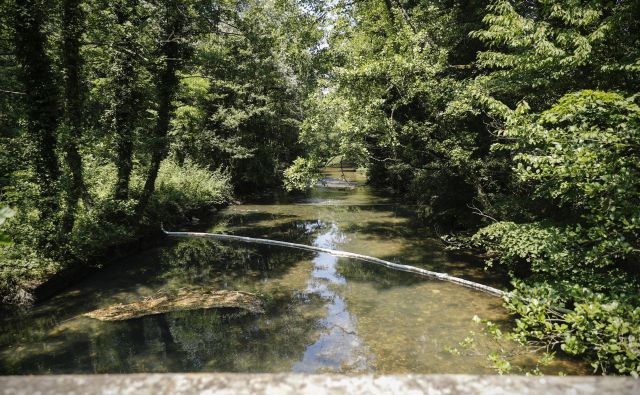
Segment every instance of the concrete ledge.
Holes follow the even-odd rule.
[[[200,394],[312,394],[316,395],[327,394],[401,394],[405,395],[416,394],[443,395],[474,394],[500,395],[527,394],[562,395],[595,394],[640,395],[640,380],[627,377],[576,376],[568,377],[486,376],[458,375],[429,375],[357,376],[335,375],[271,374],[190,373],[186,374],[150,374],[15,376],[0,377],[0,394],[6,395],[13,394],[43,395],[52,394],[133,394],[138,395],[181,394],[187,395]]]

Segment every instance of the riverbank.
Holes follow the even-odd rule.
[[[55,220],[39,218],[26,206],[3,224],[3,230],[10,238],[12,242],[0,246],[0,306],[11,306],[24,307],[52,296],[103,266],[113,261],[157,244],[162,237],[161,222],[171,226],[178,226],[196,215],[203,218],[233,201],[232,188],[228,175],[218,171],[210,171],[190,163],[180,165],[167,161],[160,169],[155,190],[143,210],[139,204],[138,199],[142,185],[135,185],[133,196],[124,200],[113,199],[110,186],[115,182],[115,173],[109,167],[94,173],[93,187],[89,188],[87,202],[77,207],[74,225],[65,233],[55,225]]]

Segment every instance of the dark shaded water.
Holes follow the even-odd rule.
[[[108,267],[72,289],[39,306],[25,316],[2,319],[0,338],[0,374],[167,372],[196,371],[268,372],[491,373],[486,355],[504,346],[476,333],[476,350],[458,356],[446,351],[480,328],[471,321],[474,314],[508,326],[510,322],[498,298],[445,282],[435,281],[369,264],[323,254],[273,247],[193,239],[171,242]],[[494,286],[504,286],[478,266],[447,255],[437,240],[423,238],[410,210],[363,187],[352,189],[318,188],[308,196],[297,200],[233,206],[221,213],[221,221],[210,230],[289,241],[361,253],[444,272]],[[80,316],[87,311],[117,303],[130,302],[155,293],[181,288],[204,289],[233,289],[259,293],[265,300],[266,315],[252,315],[233,310],[210,309],[167,313],[119,322],[103,322]],[[585,373],[580,365],[568,360],[558,360],[547,372]],[[525,355],[516,361],[522,366],[530,366],[534,358]]]

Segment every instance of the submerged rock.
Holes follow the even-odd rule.
[[[254,294],[238,291],[221,290],[213,291],[180,290],[177,294],[160,294],[145,298],[141,301],[125,304],[117,304],[83,314],[85,316],[103,321],[115,321],[131,319],[149,315],[159,314],[173,311],[215,308],[239,308],[254,313],[264,313],[262,306],[262,300]]]

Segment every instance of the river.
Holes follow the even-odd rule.
[[[498,342],[482,333],[480,326],[472,321],[475,315],[508,328],[512,323],[499,298],[456,285],[322,253],[200,239],[166,240],[162,245],[107,266],[75,286],[19,316],[3,319],[0,329],[0,374],[176,372],[222,371],[231,372],[448,373],[493,373],[486,356],[501,349],[518,353],[513,362],[517,368],[532,369],[536,357],[508,342]],[[447,253],[438,239],[426,237],[411,207],[362,185],[353,188],[332,182],[296,198],[282,196],[231,206],[219,213],[213,225],[199,224],[198,229],[294,242],[359,253],[445,273],[504,289],[506,279],[484,270],[477,259]],[[231,310],[198,310],[167,313],[119,322],[103,322],[82,316],[84,312],[118,303],[132,302],[155,293],[181,289],[231,289],[258,293],[265,301],[266,314],[253,315]],[[548,373],[588,374],[583,364],[563,357],[542,370]],[[351,171],[344,174],[354,183],[363,181],[361,174]],[[464,348],[458,344],[466,338],[474,338],[472,345]],[[327,177],[339,178],[339,170],[327,170]]]

